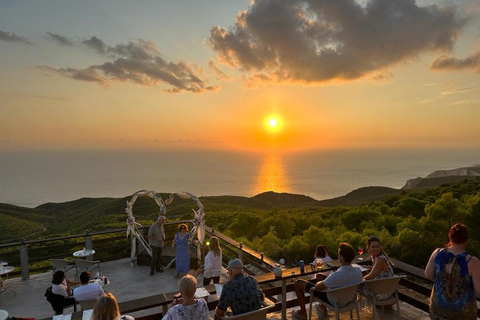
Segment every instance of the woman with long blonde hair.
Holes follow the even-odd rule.
[[[117,302],[114,296],[110,293],[105,293],[103,296],[99,297],[94,306],[92,314],[90,320],[119,320],[120,318],[123,320],[136,320],[131,316],[121,316]]]
[[[205,266],[203,271],[204,273],[203,285],[209,285],[213,279],[213,283],[219,283],[222,265],[222,250],[220,247],[219,239],[213,235],[210,239],[209,251],[205,258]]]

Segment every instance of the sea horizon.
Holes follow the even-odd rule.
[[[0,189],[0,202],[25,207],[35,207],[43,203],[72,201],[84,197],[124,197],[144,189],[164,193],[187,191],[200,196],[211,196],[230,195],[250,197],[266,191],[285,192],[309,196],[317,200],[329,199],[344,195],[360,187],[381,186],[399,189],[404,186],[408,179],[425,176],[436,170],[452,169],[471,166],[480,163],[480,149],[343,149],[342,150],[310,151],[291,153],[272,153],[268,154],[217,150],[114,150],[16,151],[0,152],[0,174],[2,182]]]

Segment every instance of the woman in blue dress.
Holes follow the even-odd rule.
[[[175,277],[181,277],[185,275],[189,272],[190,268],[190,262],[189,241],[188,226],[185,224],[180,224],[178,227],[178,233],[176,234],[171,247],[176,247],[175,263],[176,267],[176,273]]]
[[[475,295],[480,293],[480,260],[466,252],[467,243],[469,236],[467,226],[457,223],[450,228],[449,235],[449,242],[446,247],[437,249],[432,254],[425,270],[425,274],[427,278],[434,280],[434,284],[430,300],[430,318],[433,320],[454,320],[458,319],[469,320],[477,319],[477,307]]]

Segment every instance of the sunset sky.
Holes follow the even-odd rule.
[[[57,149],[140,148],[144,149],[189,148],[235,149],[256,151],[271,148],[282,150],[384,147],[480,148],[480,2],[476,0],[437,1],[379,0],[364,1],[336,0],[289,1],[285,0],[235,1],[50,1],[0,0],[0,107],[1,113],[0,150]],[[275,127],[269,126],[270,118],[278,120]]]

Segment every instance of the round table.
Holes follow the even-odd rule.
[[[15,268],[11,266],[0,266],[0,277],[3,275],[7,275],[7,279],[8,277],[8,273],[12,272]],[[3,280],[4,279],[0,280],[0,293],[2,293],[8,290],[14,292],[15,296],[16,294],[16,293],[13,289],[5,288],[3,285]],[[1,316],[0,319],[1,320],[2,320]]]
[[[13,270],[14,272],[14,267],[10,266],[2,266],[4,267],[0,267],[0,276],[3,275],[7,275],[8,277],[8,273],[12,272]]]
[[[73,253],[74,258],[75,257],[86,257],[91,256],[95,254],[95,250],[88,250],[82,251],[84,250],[80,250]]]
[[[8,318],[8,314],[9,315],[7,311],[3,310],[0,309],[0,320],[5,320]]]

